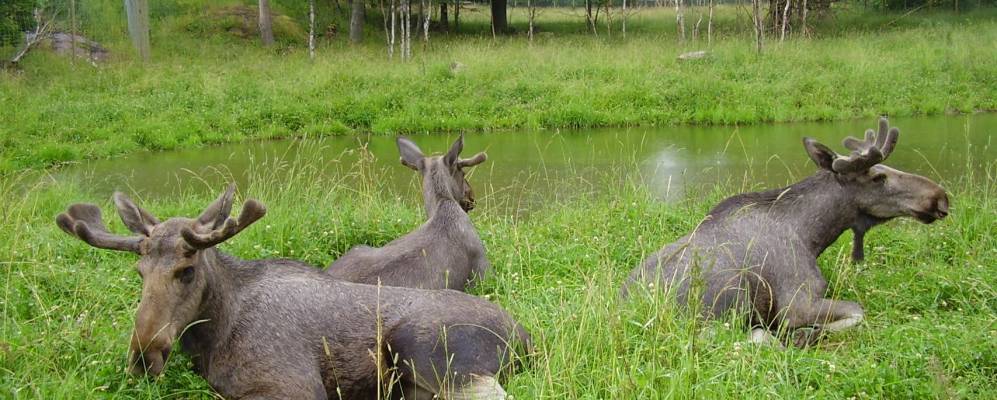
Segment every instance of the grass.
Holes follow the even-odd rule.
[[[376,14],[369,17],[366,42],[358,46],[347,45],[343,34],[321,41],[317,59],[310,62],[300,40],[285,40],[275,49],[260,49],[254,39],[226,33],[231,18],[220,18],[219,27],[203,26],[211,19],[195,12],[197,1],[165,2],[153,23],[153,62],[137,63],[120,28],[89,28],[115,55],[98,69],[44,52],[33,52],[23,63],[21,72],[4,72],[0,84],[0,174],[144,150],[167,150],[238,141],[345,134],[355,132],[393,133],[684,124],[744,124],[775,121],[828,120],[887,114],[897,116],[997,110],[997,21],[994,8],[959,14],[941,12],[873,15],[841,9],[834,17],[815,22],[813,38],[792,37],[784,43],[769,41],[762,56],[754,52],[748,19],[735,6],[718,9],[714,42],[710,47],[702,40],[677,42],[672,10],[646,9],[632,16],[625,39],[616,25],[610,37],[602,26],[599,37],[586,33],[580,9],[544,9],[539,16],[540,35],[531,45],[524,36],[524,10],[512,10],[513,35],[491,38],[484,7],[463,11],[461,35],[434,32],[427,48],[414,42],[414,58],[407,62],[387,59]],[[713,52],[709,58],[691,62],[676,61],[678,53],[706,48]],[[303,20],[300,7],[286,6],[284,24]],[[114,8],[94,10],[94,22],[110,19]],[[346,26],[333,18],[319,25]]]
[[[741,344],[747,333],[734,320],[703,322],[690,317],[665,298],[623,303],[616,296],[625,275],[647,255],[692,229],[712,204],[738,190],[724,186],[669,205],[656,201],[639,184],[607,178],[611,191],[552,204],[526,217],[497,213],[488,196],[472,216],[487,247],[495,274],[474,292],[502,305],[531,331],[539,349],[529,368],[511,377],[505,386],[516,399],[746,398],[992,398],[997,396],[997,272],[997,164],[988,160],[981,172],[942,183],[950,189],[954,208],[950,218],[930,226],[902,219],[876,229],[867,238],[867,262],[855,266],[849,262],[850,238],[845,234],[819,261],[831,285],[831,297],[860,302],[868,317],[858,328],[829,337],[818,348],[782,350]],[[128,339],[141,287],[133,255],[94,249],[58,230],[52,218],[71,202],[88,201],[101,205],[113,232],[125,232],[108,199],[92,197],[82,186],[45,180],[43,173],[27,171],[0,180],[0,275],[2,279],[0,342],[0,398],[213,398],[208,384],[190,370],[190,362],[177,351],[159,380],[133,379],[124,372]],[[383,172],[361,162],[345,172],[359,176],[361,184],[348,187],[319,171],[336,166],[335,160],[289,159],[260,162],[238,196],[261,198],[270,211],[266,218],[221,247],[243,258],[294,257],[322,267],[356,243],[381,245],[422,222],[421,200],[391,193],[380,183]],[[171,199],[136,199],[157,216],[196,215],[211,196],[181,194]],[[487,177],[475,174],[471,183],[480,186]]]

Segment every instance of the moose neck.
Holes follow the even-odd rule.
[[[232,323],[236,318],[239,309],[238,294],[242,281],[237,275],[236,266],[238,260],[221,252],[214,248],[199,251],[196,268],[201,268],[204,275],[205,283],[198,315],[193,323],[197,321],[204,321],[190,326],[182,337],[182,342],[184,349],[202,369],[206,367],[212,351],[229,336],[232,330]]]
[[[442,169],[432,169],[427,172],[424,178],[423,186],[424,202],[428,220],[432,219],[439,214],[442,209],[455,209],[462,213],[464,212],[457,200],[453,196],[446,184],[446,179],[450,179],[446,175],[446,171]]]
[[[769,204],[764,210],[794,232],[806,245],[811,252],[818,256],[846,230],[855,227],[861,219],[861,215],[851,196],[832,172],[820,171],[818,173],[788,187],[755,194],[756,196],[767,197]]]

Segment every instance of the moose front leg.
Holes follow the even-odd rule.
[[[858,263],[864,260],[864,237],[866,232],[865,230],[853,229],[854,234],[853,239],[852,260],[854,263]]]
[[[787,315],[787,326],[791,341],[798,347],[804,347],[812,345],[826,332],[836,332],[851,328],[860,323],[864,318],[864,311],[860,305],[853,302],[821,298],[807,304],[801,304],[797,306],[791,307]]]

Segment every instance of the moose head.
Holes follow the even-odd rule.
[[[445,155],[426,157],[415,143],[404,137],[398,137],[397,142],[399,150],[401,164],[419,172],[424,178],[423,186],[426,199],[427,211],[432,214],[434,205],[444,199],[451,199],[456,200],[465,212],[472,210],[475,205],[473,191],[466,179],[464,168],[472,167],[486,161],[487,156],[483,151],[468,159],[458,158],[464,146],[464,137],[462,133]]]
[[[864,258],[863,240],[865,232],[873,226],[896,217],[909,216],[925,224],[929,224],[948,215],[949,201],[946,192],[940,185],[925,177],[897,170],[880,163],[889,157],[898,142],[899,128],[889,126],[887,118],[881,117],[878,132],[868,129],[863,140],[848,136],[842,144],[852,152],[847,156],[839,155],[824,145],[811,138],[804,138],[804,145],[811,159],[822,169],[831,172],[842,189],[846,191],[859,212],[859,216],[852,228],[854,235],[852,259],[858,261]]]
[[[864,141],[849,136],[842,142],[852,153],[848,156],[841,156],[811,138],[804,138],[804,145],[811,159],[820,167],[835,174],[842,186],[852,193],[852,197],[862,213],[874,218],[884,220],[900,216],[910,216],[923,223],[931,223],[948,215],[949,204],[947,195],[943,188],[928,178],[894,169],[880,163],[889,157],[896,145],[900,131],[897,127],[890,128],[886,118],[880,118],[878,134],[871,129],[866,131]]]
[[[255,200],[247,200],[238,219],[229,218],[236,186],[232,185],[195,219],[172,218],[162,222],[121,193],[114,193],[113,200],[123,222],[134,235],[122,236],[111,233],[103,223],[100,208],[91,204],[74,204],[64,213],[58,215],[56,222],[62,230],[97,248],[132,252],[141,255],[136,267],[143,281],[142,293],[130,345],[130,370],[135,374],[147,373],[155,377],[162,372],[171,350],[173,342],[186,326],[194,321],[202,311],[202,303],[214,271],[214,246],[232,237],[265,215],[265,207]]]

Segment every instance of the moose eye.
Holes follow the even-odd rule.
[[[185,284],[189,284],[193,280],[194,276],[194,267],[186,267],[176,273],[175,277]]]

